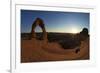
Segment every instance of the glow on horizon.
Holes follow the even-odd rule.
[[[80,32],[81,30],[79,28],[73,27],[70,29],[70,33],[71,33],[75,34]]]
[[[61,33],[71,33],[75,34],[80,32],[81,31],[83,30],[81,28],[72,26],[73,27],[65,26],[67,27],[55,28],[51,28],[53,29],[47,28],[46,27],[46,32],[50,32]],[[35,32],[42,32],[42,30],[38,25],[35,29]]]
[[[75,34],[80,32],[76,29],[74,28],[69,32]]]

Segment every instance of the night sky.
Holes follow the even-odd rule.
[[[89,13],[75,12],[62,12],[48,11],[42,11],[28,10],[21,10],[21,33],[26,33],[31,32],[32,23],[34,22],[37,17],[41,18],[44,22],[45,23],[45,27],[47,32],[53,32],[68,33],[77,33],[81,31],[84,27],[89,29],[89,23],[90,25],[89,20]],[[37,26],[35,30],[36,32],[40,32],[41,30],[41,28]]]

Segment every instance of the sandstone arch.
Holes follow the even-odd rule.
[[[31,34],[31,38],[36,38],[36,35],[35,30],[36,26],[39,26],[42,30],[43,34],[42,38],[44,39],[42,40],[47,40],[47,33],[45,27],[45,25],[42,19],[40,18],[35,18],[37,19],[33,22],[32,27]]]

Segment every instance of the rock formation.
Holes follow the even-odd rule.
[[[87,28],[83,28],[83,29],[80,33],[80,38],[81,40],[85,40],[89,35],[88,33],[88,29]]]
[[[31,34],[31,38],[36,38],[36,35],[35,30],[36,26],[38,26],[42,29],[43,35],[43,40],[45,40],[46,42],[47,38],[47,33],[45,27],[45,25],[42,19],[40,18],[35,18],[37,19],[33,22],[32,27]]]

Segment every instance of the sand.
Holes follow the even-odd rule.
[[[34,39],[28,40],[21,40],[21,61],[22,63],[33,62],[40,62],[51,61],[55,61],[70,60],[84,60],[89,59],[89,38],[85,39],[87,40],[81,41],[81,45],[73,49],[64,49],[56,42],[51,42],[51,43],[46,41]],[[77,53],[75,53],[75,52],[77,48],[78,47],[80,48],[80,51]]]

